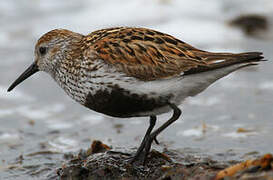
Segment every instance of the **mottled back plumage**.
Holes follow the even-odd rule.
[[[139,28],[110,28],[112,29],[107,29],[96,31],[88,35],[84,38],[87,46],[91,49],[94,49],[98,58],[102,59],[107,63],[111,64],[121,71],[129,75],[146,81],[169,77],[181,74],[181,73],[199,65],[205,65],[205,62],[201,61],[201,58],[194,53],[197,49],[169,35],[149,29]]]
[[[112,64],[121,71],[129,75],[145,81],[172,77],[188,71],[195,71],[209,69],[216,65],[217,67],[221,67],[223,65],[228,65],[242,61],[246,58],[250,57],[250,54],[246,54],[218,53],[212,53],[197,49],[184,42],[173,37],[173,36],[149,29],[141,28],[128,28],[123,27],[119,28],[114,28],[99,30],[91,33],[84,38],[84,43],[88,52],[89,49],[94,50],[94,57],[102,59],[107,63]],[[253,59],[258,57],[262,53],[251,53]],[[216,62],[222,59],[221,63]]]

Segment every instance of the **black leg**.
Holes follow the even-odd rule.
[[[145,147],[146,142],[150,135],[150,134],[156,123],[156,116],[150,116],[150,124],[141,143],[141,144],[138,149],[136,153],[133,158],[132,158],[130,162],[132,163],[137,160],[143,151],[143,150]],[[157,143],[158,143],[157,139],[156,142]]]
[[[170,119],[157,129],[151,134],[150,135],[151,139],[153,139],[165,129],[179,118],[181,114],[181,110],[174,104],[169,104],[170,107],[174,110],[173,115]]]
[[[148,140],[147,140],[145,145],[143,158],[142,160],[143,164],[145,164],[147,159],[148,154],[151,148],[151,145],[153,141],[157,136],[159,134],[165,129],[179,118],[181,114],[181,110],[174,104],[169,104],[169,105],[173,110],[173,114],[171,118],[161,126],[153,132],[150,135]]]
[[[148,134],[147,135],[148,130],[152,131],[151,124],[150,122],[150,126],[147,131],[145,135],[145,137],[142,142],[141,145],[138,150],[137,153],[131,162],[134,162],[136,159],[141,158],[141,162],[142,160],[143,164],[145,164],[148,154],[151,148],[151,145],[154,140],[156,141],[156,138],[158,134],[159,134],[165,129],[179,118],[181,114],[181,110],[174,104],[169,104],[169,105],[173,110],[173,114],[171,118],[161,126],[153,132]]]

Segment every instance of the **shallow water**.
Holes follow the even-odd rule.
[[[80,149],[86,149],[95,138],[115,147],[137,147],[148,125],[147,118],[120,119],[107,117],[89,110],[72,101],[56,84],[46,73],[39,73],[27,80],[10,93],[6,92],[7,87],[33,62],[33,50],[36,40],[44,33],[55,28],[65,28],[85,34],[100,28],[114,26],[139,26],[153,28],[173,35],[199,48],[211,51],[230,51],[234,52],[253,51],[262,51],[269,61],[261,63],[259,66],[246,68],[232,74],[220,80],[196,97],[188,99],[181,107],[183,114],[181,118],[158,137],[161,145],[154,145],[154,148],[186,149],[197,154],[209,154],[219,159],[226,160],[244,158],[246,154],[260,154],[273,151],[272,141],[273,123],[272,119],[273,115],[273,75],[272,68],[273,50],[272,27],[258,38],[248,37],[239,29],[229,26],[227,22],[238,15],[244,13],[261,13],[267,16],[272,24],[273,12],[273,2],[269,0],[262,0],[258,3],[254,0],[211,0],[205,1],[155,0],[151,1],[139,0],[126,1],[122,0],[109,1],[65,0],[61,1],[21,0],[0,1],[0,55],[1,59],[0,74],[0,179],[26,179],[32,177],[44,177],[51,173],[65,161],[62,153],[71,152],[76,152]],[[158,125],[162,124],[172,114],[164,114],[159,117]],[[242,128],[248,132],[237,133],[238,128]]]

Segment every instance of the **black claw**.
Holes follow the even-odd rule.
[[[153,142],[155,138],[150,136],[151,135],[147,136],[146,136],[143,142],[140,146],[138,150],[134,156],[133,158],[128,162],[132,164],[133,163],[137,160],[139,159],[142,164],[145,165],[147,160],[148,155],[150,151],[152,143]]]

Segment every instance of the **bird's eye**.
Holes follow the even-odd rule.
[[[39,48],[39,52],[41,55],[45,55],[47,51],[47,48],[45,47],[41,47]]]

